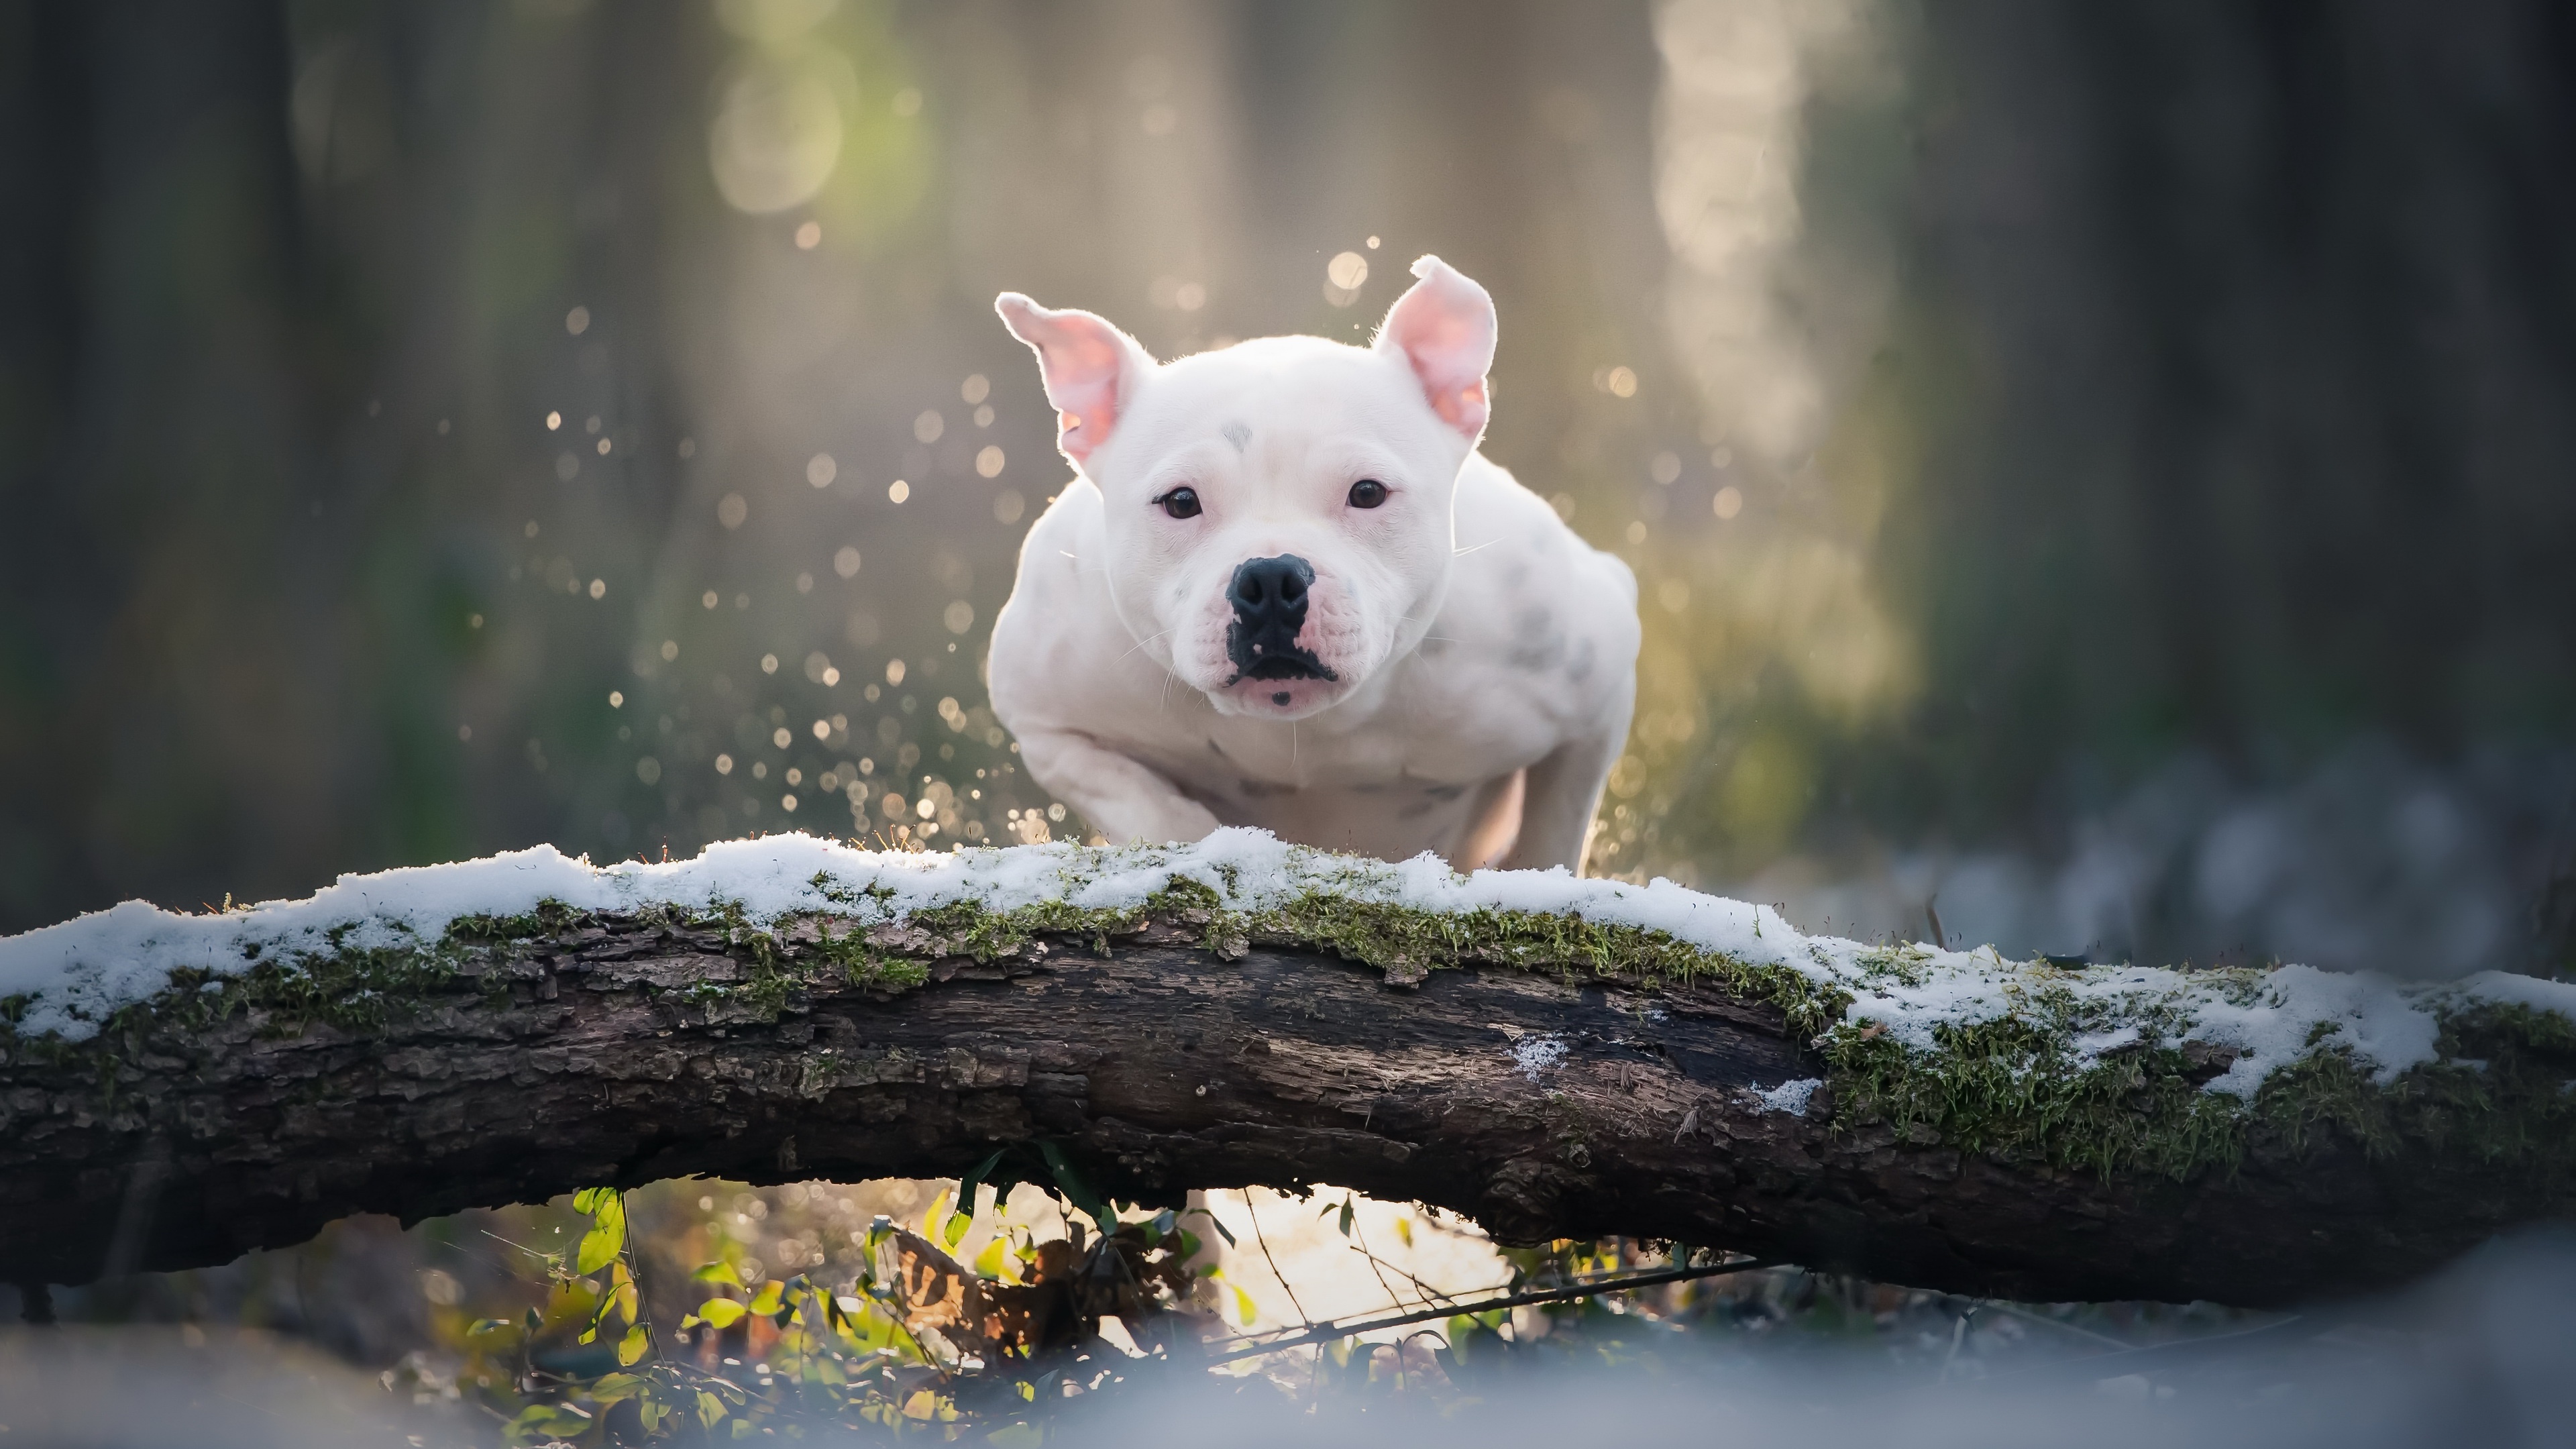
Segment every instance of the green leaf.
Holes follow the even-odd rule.
[[[697,1395],[696,1409],[702,1425],[710,1429],[727,1416],[728,1411],[723,1403],[713,1394],[701,1389]]]
[[[1074,1171],[1055,1143],[1040,1142],[1041,1152],[1058,1187],[1077,1209],[1091,1217],[1105,1235],[1114,1231],[1114,1214],[1088,1187]]]
[[[507,1330],[512,1326],[508,1320],[497,1318],[484,1318],[474,1322],[467,1331],[469,1337],[481,1336],[489,1333]]]
[[[990,1280],[997,1280],[1002,1277],[1008,1243],[1004,1236],[997,1234],[974,1260],[972,1265],[973,1269],[980,1277]]]
[[[1351,1236],[1354,1219],[1354,1210],[1351,1201],[1347,1198],[1340,1208],[1338,1225],[1340,1233],[1347,1238]]]
[[[630,1327],[620,1340],[617,1349],[618,1360],[621,1366],[631,1366],[643,1358],[649,1347],[649,1336],[644,1324],[637,1323]]]
[[[617,1258],[624,1245],[623,1223],[612,1227],[596,1227],[585,1233],[580,1242],[575,1271],[584,1276],[600,1271]]]
[[[1229,1247],[1235,1246],[1237,1240],[1221,1220],[1211,1211],[1201,1209],[1201,1214],[1215,1229],[1218,1234]]]
[[[1239,1285],[1229,1285],[1233,1288],[1240,1324],[1245,1327],[1250,1327],[1257,1316],[1257,1307],[1250,1294]]]
[[[734,1266],[729,1262],[718,1261],[701,1265],[692,1275],[694,1281],[727,1285],[741,1290],[744,1286]]]
[[[642,1375],[612,1372],[589,1385],[586,1391],[592,1399],[604,1405],[636,1396],[649,1388],[651,1382]]]
[[[626,1244],[626,1216],[621,1195],[614,1188],[591,1188],[575,1194],[575,1206],[591,1215],[593,1226],[582,1238],[575,1262],[575,1273],[585,1276],[600,1271],[616,1259]]]
[[[973,1220],[966,1212],[955,1212],[949,1216],[944,1232],[944,1245],[952,1251],[958,1247],[971,1229]]]
[[[710,1298],[700,1305],[697,1314],[705,1323],[719,1330],[725,1329],[740,1321],[748,1311],[742,1302],[724,1298]]]
[[[543,1320],[535,1308],[531,1307],[525,1311],[524,1320],[527,1332],[532,1336],[541,1331],[543,1327]]]
[[[563,1439],[581,1435],[592,1426],[592,1420],[563,1406],[548,1404],[534,1404],[524,1409],[510,1422],[509,1433],[514,1440],[522,1442],[541,1442],[552,1439]]]
[[[1008,1148],[998,1149],[961,1179],[957,1193],[960,1210],[971,1213],[975,1211],[978,1191],[1001,1160]]]
[[[773,1278],[762,1285],[749,1306],[749,1312],[765,1315],[776,1313],[779,1309],[783,1290],[782,1281]]]

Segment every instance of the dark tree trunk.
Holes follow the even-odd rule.
[[[2420,1143],[2374,1154],[2322,1127],[2300,1146],[2259,1136],[2240,1171],[2191,1177],[2073,1172],[1951,1148],[1928,1129],[1833,1121],[1828,1090],[1802,1116],[1764,1106],[1756,1093],[1825,1071],[1775,1014],[1705,986],[1652,989],[1500,966],[1439,970],[1412,986],[1323,954],[1258,947],[1230,961],[1169,925],[1116,941],[1057,938],[988,963],[933,956],[925,984],[893,990],[776,975],[761,953],[807,950],[813,923],[760,940],[637,919],[603,919],[477,952],[360,1030],[253,1009],[194,1024],[165,1004],[78,1046],[0,1037],[0,1281],[77,1283],[113,1273],[220,1263],[248,1249],[296,1243],[344,1213],[424,1215],[693,1173],[755,1182],[959,1174],[1004,1143],[1052,1141],[1102,1193],[1173,1202],[1188,1188],[1329,1183],[1467,1212],[1506,1241],[1627,1234],[1733,1249],[1908,1284],[2030,1300],[2206,1298],[2261,1305],[2385,1284],[2432,1267],[2503,1225],[2565,1209],[2556,1176],[2484,1168]],[[881,947],[929,956],[921,936],[879,927]]]

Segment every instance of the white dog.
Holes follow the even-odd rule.
[[[1482,286],[1427,256],[1367,350],[1309,337],[1262,338],[1162,365],[1103,318],[1003,293],[996,306],[1011,332],[1037,352],[1064,454],[1078,472],[1025,539],[1014,593],[994,624],[989,683],[994,713],[1017,736],[1031,776],[1113,840],[1192,841],[1225,824],[1265,827],[1284,839],[1395,860],[1432,850],[1458,866],[1581,867],[1588,829],[1631,722],[1639,632],[1631,570],[1577,538],[1548,505],[1475,451],[1488,417],[1486,376],[1497,343],[1494,304]]]

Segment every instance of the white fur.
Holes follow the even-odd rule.
[[[990,698],[1034,778],[1115,841],[1196,841],[1221,825],[1258,825],[1292,841],[1397,860],[1431,850],[1456,864],[1580,868],[1587,830],[1630,723],[1639,635],[1634,577],[1622,562],[1585,544],[1535,495],[1478,453],[1495,319],[1484,291],[1431,257],[1367,350],[1307,337],[1262,339],[1161,365],[1100,318],[1047,310],[1007,293],[998,305],[1013,331],[1037,350],[1078,476],[1033,525],[991,645]],[[1228,585],[1240,562],[1287,552],[1315,568],[1306,625],[1299,638],[1338,678],[1237,682],[1227,657]],[[1179,485],[1195,488],[1204,512],[1175,520],[1153,501]],[[1383,507],[1353,509],[1348,492],[1363,477],[1389,487]]]

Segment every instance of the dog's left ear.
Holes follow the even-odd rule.
[[[1038,354],[1047,399],[1059,411],[1059,447],[1078,467],[1107,440],[1144,379],[1156,365],[1135,340],[1099,316],[1079,310],[1050,310],[1018,293],[1002,293],[995,306],[1009,331]]]
[[[1402,357],[1418,379],[1433,410],[1472,444],[1479,439],[1489,417],[1487,376],[1496,348],[1497,326],[1494,302],[1484,288],[1434,256],[1425,255],[1412,265],[1417,282],[1393,303],[1374,344],[1381,353]]]

